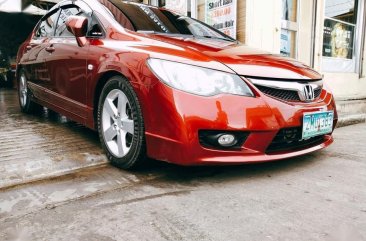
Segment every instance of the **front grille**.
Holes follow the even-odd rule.
[[[279,99],[287,101],[301,101],[301,100],[297,91],[293,90],[287,90],[279,89],[258,85],[255,86],[263,93],[269,96]],[[314,91],[314,99],[315,99],[319,98],[322,90],[323,89],[319,88],[315,90]]]
[[[266,153],[270,154],[271,153],[283,151],[294,150],[311,147],[320,144],[324,141],[324,135],[310,138],[306,140],[302,140],[302,129],[301,127],[297,127],[295,128],[288,128],[280,130],[268,148],[267,147]]]
[[[315,99],[319,98],[321,94],[322,90],[323,89],[319,88],[314,90],[314,95]]]
[[[257,85],[259,86],[256,86],[260,91],[267,95],[280,99],[288,101],[300,101],[299,95],[298,95],[297,91],[288,90],[284,90],[267,87],[261,86]]]

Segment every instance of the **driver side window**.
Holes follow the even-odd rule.
[[[62,9],[61,10],[60,16],[58,20],[55,35],[57,37],[73,37],[73,33],[69,32],[66,26],[66,21],[69,16],[81,16],[86,17],[90,20],[90,16],[82,11],[83,10],[76,6],[73,6],[68,8]]]
[[[57,19],[59,12],[59,10],[56,10],[56,11],[41,21],[35,33],[34,37],[37,38],[42,38],[49,37],[53,36]]]

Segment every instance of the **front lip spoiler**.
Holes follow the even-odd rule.
[[[308,154],[325,148],[334,142],[334,140],[331,134],[325,136],[325,141],[317,145],[312,147],[294,151],[285,151],[276,153],[268,154],[261,153],[245,156],[247,155],[242,155],[238,154],[230,156],[221,157],[216,157],[202,158],[194,164],[199,165],[236,165],[240,164],[261,163],[275,161],[283,160],[300,156]]]

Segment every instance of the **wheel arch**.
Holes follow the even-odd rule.
[[[18,64],[16,68],[15,75],[15,80],[18,81],[19,75],[20,73],[23,69],[24,68],[23,65],[19,64]]]
[[[127,79],[128,79],[125,75],[117,71],[113,70],[109,70],[103,73],[102,73],[98,80],[94,90],[93,103],[93,116],[94,128],[97,129],[97,120],[98,106],[99,100],[102,90],[104,86],[108,81],[111,77],[116,76],[121,76]]]

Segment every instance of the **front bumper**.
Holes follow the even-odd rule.
[[[319,100],[315,103],[288,103],[260,94],[256,97],[248,97],[229,95],[223,95],[211,97],[197,96],[173,89],[159,82],[150,88],[148,92],[138,96],[146,104],[142,105],[145,123],[147,148],[148,156],[152,158],[182,165],[232,164],[271,161],[288,158],[305,154],[324,148],[334,142],[331,134],[326,135],[314,142],[308,144],[277,151],[267,151],[279,131],[285,128],[301,127],[303,114],[309,112],[334,110],[335,116],[333,127],[337,121],[337,115],[333,98],[331,94],[323,90]],[[199,140],[199,130],[213,130],[250,132],[241,148],[233,150],[222,150],[203,147]]]

